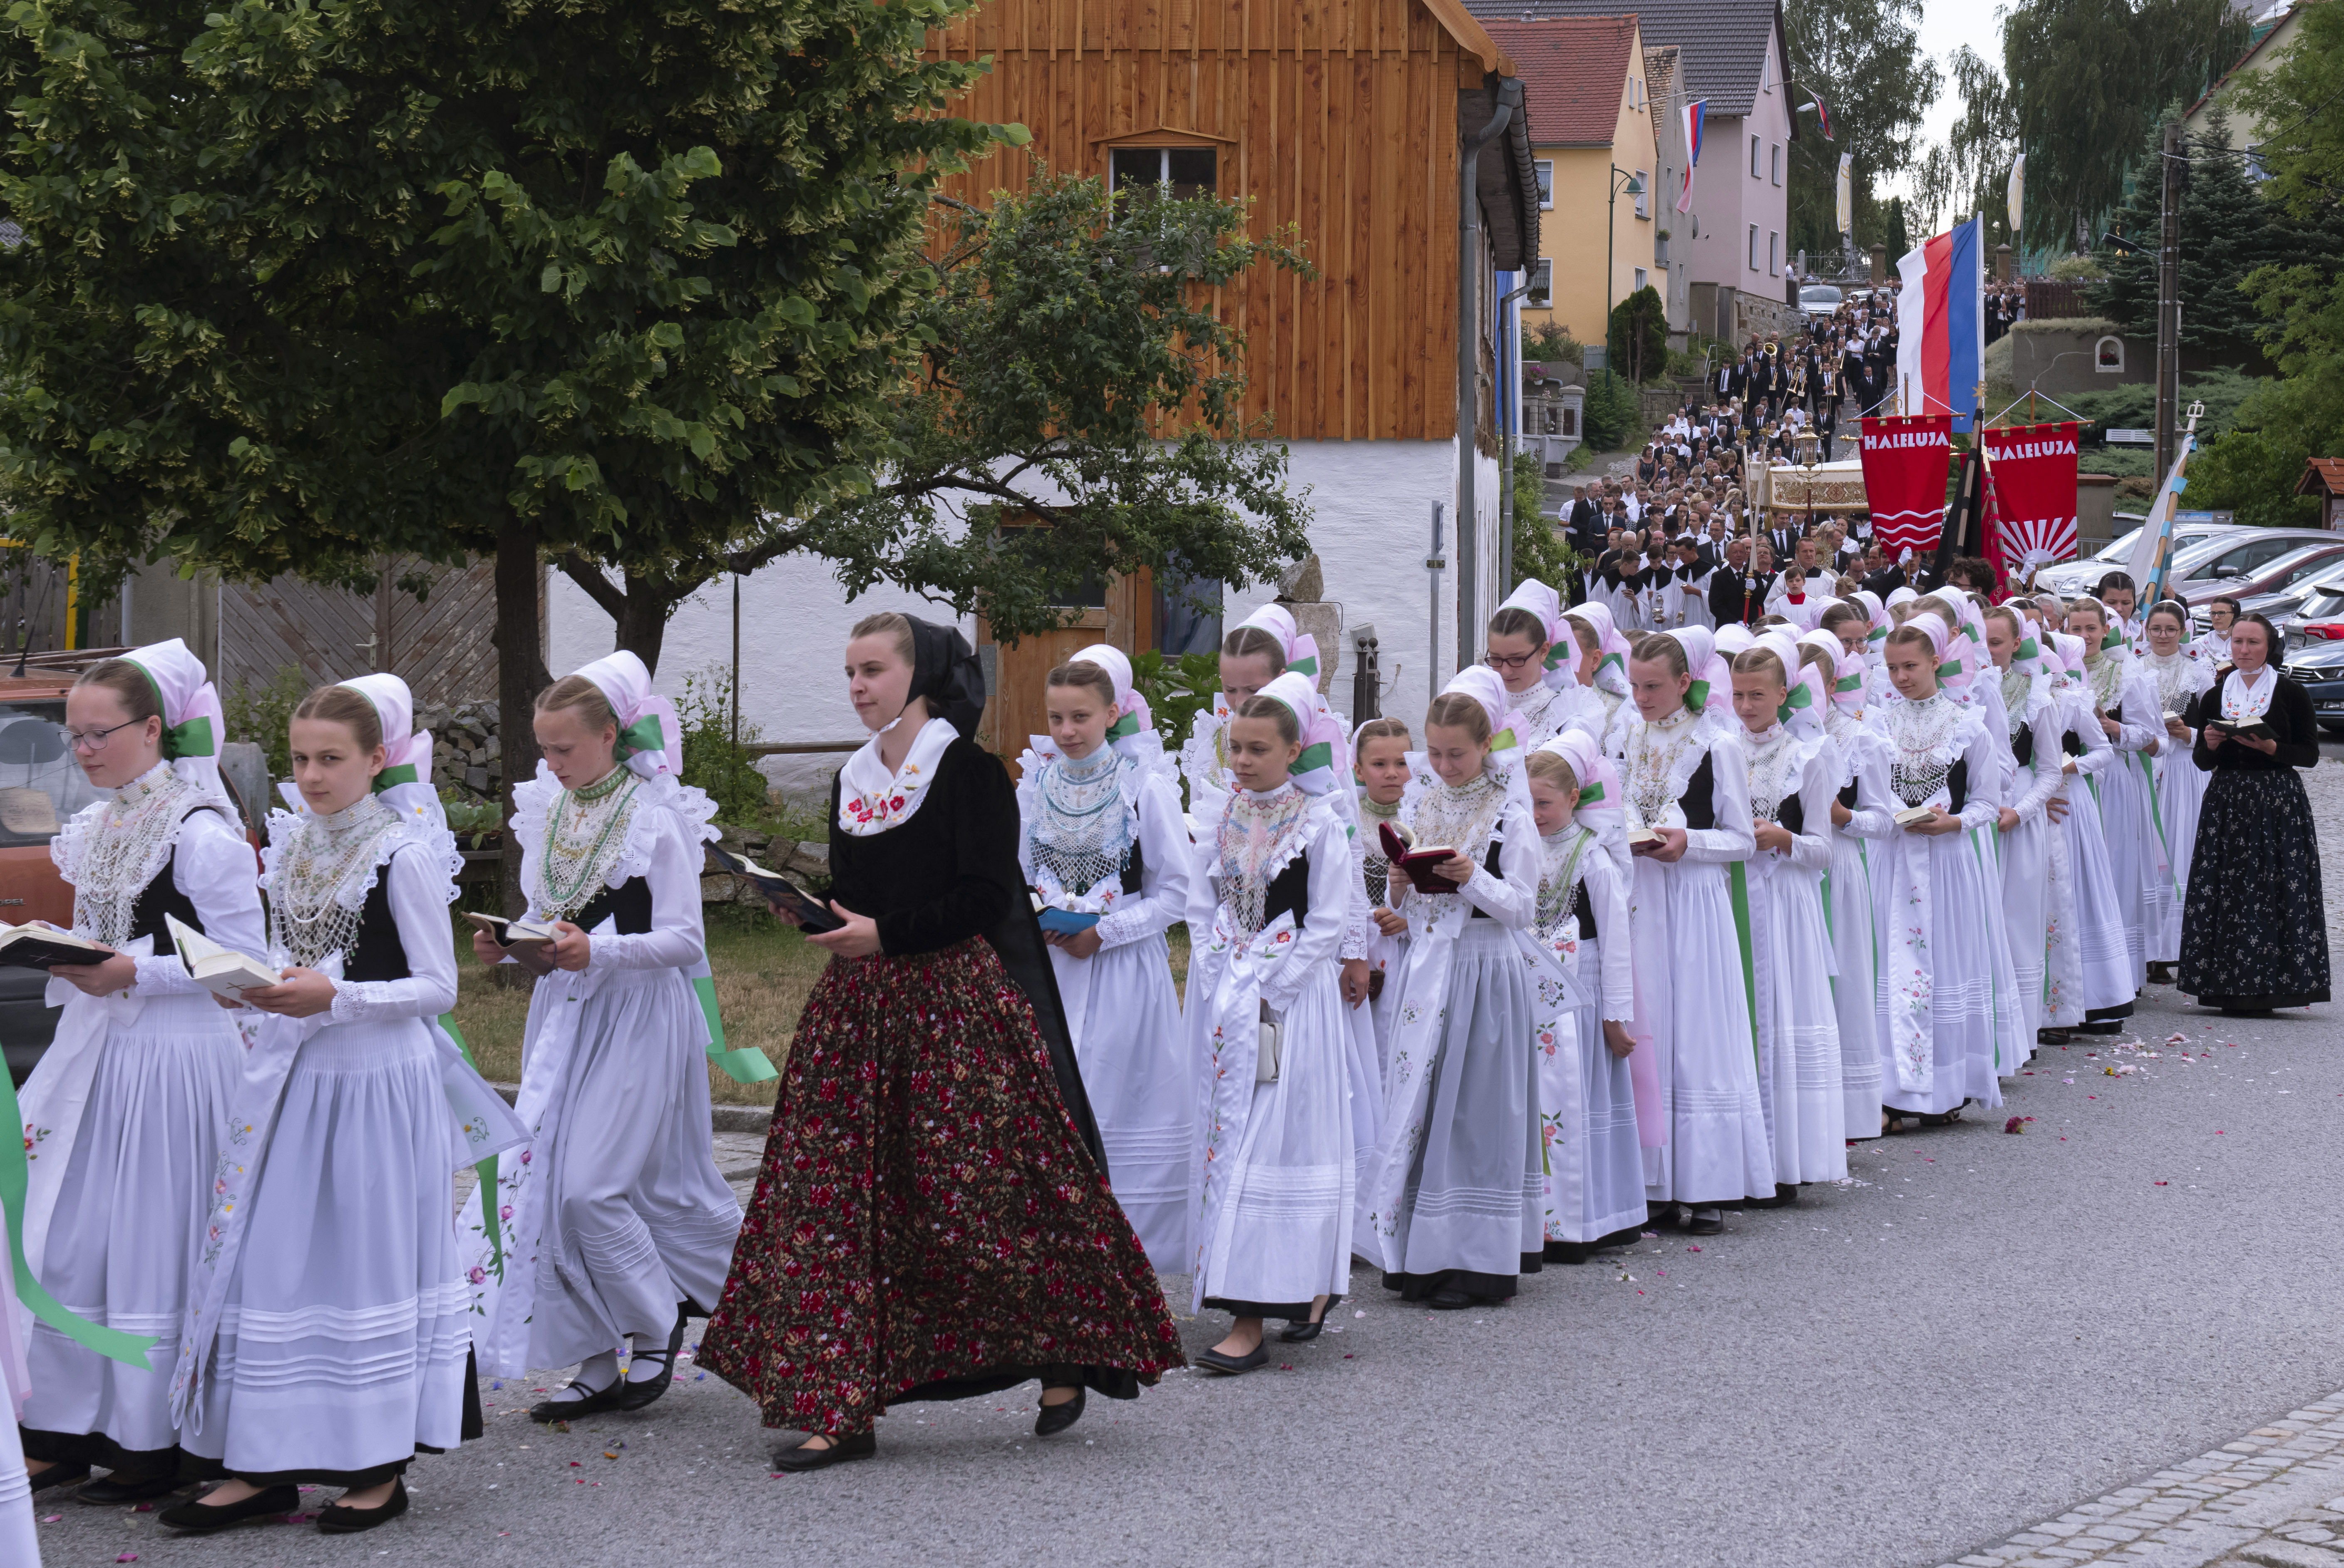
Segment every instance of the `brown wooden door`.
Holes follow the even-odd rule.
[[[1014,758],[1026,746],[1028,735],[1046,733],[1046,673],[1086,646],[1105,642],[1128,653],[1153,644],[1151,574],[1145,570],[1111,579],[1099,596],[1103,602],[1085,607],[1073,624],[995,645],[994,683],[979,730],[979,744],[1005,758]],[[980,644],[994,642],[990,628],[980,614],[976,629]]]

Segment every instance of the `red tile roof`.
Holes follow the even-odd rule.
[[[2316,494],[2315,484],[2323,484],[2327,492],[2332,495],[2344,495],[2344,458],[2313,458],[2309,459],[2306,470],[2299,480],[2295,494]],[[1537,134],[1533,126],[1533,139]]]
[[[1613,140],[1637,42],[1637,16],[1632,15],[1521,22],[1484,18],[1484,25],[1497,45],[1512,57],[1524,85],[1528,124],[1532,147],[1609,147]]]

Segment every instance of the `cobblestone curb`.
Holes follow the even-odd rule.
[[[1957,1560],[1960,1568],[2076,1568],[2079,1564],[2121,1565],[2125,1568],[2344,1568],[2344,1393],[2339,1393],[2214,1451],[2173,1467]]]

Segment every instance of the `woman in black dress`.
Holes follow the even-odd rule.
[[[873,739],[842,768],[831,799],[834,930],[808,937],[834,955],[805,1005],[780,1087],[764,1165],[698,1361],[758,1401],[766,1425],[813,1434],[773,1456],[777,1470],[812,1470],[874,1452],[873,1421],[894,1402],[986,1395],[1039,1377],[1045,1387],[1036,1434],[1065,1431],[1081,1414],[1086,1389],[1125,1400],[1184,1361],[1159,1284],[1113,1192],[1015,851],[1021,819],[1003,765],[969,739],[983,708],[985,682],[969,645],[954,630],[888,613],[858,622],[846,650],[849,694]]]
[[[2329,1001],[2330,967],[2318,846],[2306,791],[2297,772],[2319,762],[2318,733],[2308,693],[2268,662],[2280,642],[2268,619],[2248,613],[2233,624],[2229,663],[2218,673],[2214,685],[2193,699],[2184,723],[2197,733],[2195,764],[2211,774],[2200,814],[2186,899],[2177,987],[2183,994],[2229,1014],[2255,1013]],[[2216,725],[2258,720],[2269,734],[2228,734]]]

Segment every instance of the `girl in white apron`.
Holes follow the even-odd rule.
[[[1829,810],[1832,861],[1824,890],[1835,965],[1831,987],[1841,1051],[1844,1129],[1852,1139],[1877,1137],[1881,1128],[1881,1062],[1877,1033],[1878,943],[1871,869],[1874,842],[1894,831],[1887,791],[1885,751],[1878,736],[1863,723],[1867,633],[1860,616],[1832,622],[1827,616],[1825,627],[1801,638],[1803,648],[1821,651],[1826,658],[1833,695],[1824,726],[1834,754],[1838,784]]]
[[[1505,688],[1505,700],[1519,720],[1516,740],[1527,753],[1568,728],[1578,727],[1601,737],[1610,714],[1593,688],[1581,685],[1575,671],[1582,662],[1577,638],[1569,632],[1555,590],[1534,579],[1521,582],[1490,622],[1485,662],[1500,677]]]
[[[345,1488],[316,1522],[328,1534],[369,1531],[407,1512],[403,1474],[415,1453],[450,1451],[482,1430],[470,1351],[470,1306],[450,1199],[452,1171],[525,1140],[519,1120],[474,1072],[439,1022],[456,999],[456,968],[448,911],[460,859],[430,783],[431,736],[411,733],[409,691],[396,675],[376,674],[315,691],[296,708],[289,725],[296,811],[272,813],[267,875],[270,909],[269,962],[284,980],[241,995],[264,1013],[227,1128],[170,1390],[188,1452],[227,1482],[157,1516],[168,1528],[203,1533],[297,1509],[303,1484]]]
[[[2193,755],[2197,733],[2184,721],[2191,701],[2213,685],[2215,665],[2189,638],[2189,611],[2178,601],[2166,600],[2152,608],[2145,621],[2146,651],[2139,663],[2154,687],[2162,732],[2156,749],[2155,775],[2157,817],[2170,861],[2170,875],[2153,883],[2147,932],[2148,979],[2169,984],[2179,956],[2182,906],[2207,784],[2211,775],[2196,765]]]
[[[1290,612],[1273,602],[1256,611],[1224,636],[1218,665],[1222,686],[1210,709],[1195,714],[1191,735],[1178,753],[1179,771],[1187,786],[1187,813],[1199,835],[1221,817],[1221,806],[1229,788],[1226,727],[1235,708],[1278,675],[1291,670],[1304,676],[1315,692],[1321,667],[1315,639],[1299,632]]]
[[[1137,1237],[1158,1269],[1177,1270],[1187,1262],[1187,1178],[1193,1135],[1192,1074],[1165,932],[1187,914],[1194,851],[1181,816],[1175,774],[1131,681],[1129,660],[1111,645],[1086,646],[1048,675],[1045,688],[1051,734],[1034,736],[1022,760],[1020,867],[1043,905],[1044,933],[1076,1057],[1104,1146],[1111,1185]],[[1069,915],[1096,920],[1087,929],[1052,928]]]
[[[36,1487],[86,1481],[92,1464],[114,1472],[82,1488],[85,1500],[116,1505],[161,1496],[181,1484],[178,1423],[170,1408],[170,1368],[205,1222],[207,1186],[246,1053],[235,1022],[188,976],[169,936],[169,916],[223,945],[256,956],[265,950],[256,860],[220,781],[216,749],[224,729],[218,701],[200,663],[176,639],[99,664],[80,676],[66,697],[66,728],[76,759],[100,795],[63,824],[50,853],[75,893],[75,931],[116,952],[99,965],[53,967],[46,1000],[62,1010],[53,1042],[22,1092],[28,1176],[24,1239],[27,1264],[56,1311],[34,1306],[23,1442]],[[151,1342],[123,1358],[126,1335]]]

